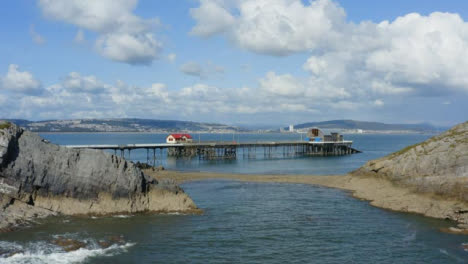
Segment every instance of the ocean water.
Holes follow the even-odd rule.
[[[196,158],[168,158],[165,152],[156,151],[157,159],[157,164],[169,169],[184,171],[201,171],[243,173],[272,174],[309,174],[320,175],[343,174],[358,168],[363,165],[366,161],[381,157],[405,147],[425,140],[433,135],[419,134],[384,135],[359,134],[355,135],[345,135],[345,140],[353,140],[353,147],[364,152],[359,154],[336,157],[290,157],[284,158],[279,155],[273,158],[264,158],[262,149],[258,148],[255,160],[242,157],[242,153],[238,153],[236,160],[200,160]],[[154,143],[165,143],[166,134],[136,134],[114,133],[91,134],[85,133],[69,133],[65,134],[42,134],[43,137],[56,144],[69,145],[102,144],[131,144]],[[301,134],[272,133],[270,134],[194,134],[194,139],[204,141],[228,141],[245,142],[302,140]],[[132,150],[130,154],[125,151],[125,157],[134,161],[147,162],[147,150]],[[152,150],[148,153],[152,160]]]
[[[250,183],[225,180],[187,182],[181,186],[204,211],[204,215],[141,215],[92,218],[58,217],[45,220],[43,224],[12,233],[0,234],[0,252],[13,248],[20,253],[6,258],[0,258],[0,263],[468,263],[468,252],[464,251],[463,244],[468,242],[468,236],[453,235],[440,232],[440,228],[451,226],[452,222],[384,210],[370,206],[367,202],[352,198],[344,191],[302,184]],[[224,171],[244,173],[274,173],[337,174],[355,169],[370,159],[380,157],[400,148],[426,139],[430,135],[348,135],[348,139],[354,140],[354,147],[365,152],[350,156],[326,158],[303,158],[239,160],[228,162],[201,162],[197,159],[180,161],[159,160],[164,166],[182,170],[213,171]],[[144,143],[165,135],[137,134],[45,134],[46,139],[62,144],[121,143]],[[71,238],[85,242],[88,246],[77,251],[66,252],[50,242],[60,236]],[[99,240],[115,235],[125,237],[123,242],[104,249],[97,244]],[[238,140],[271,137],[276,139],[297,136],[275,134],[271,135],[240,135]],[[130,157],[136,159],[145,158],[146,153],[139,154],[131,153]],[[232,135],[205,135],[209,137],[227,137]]]

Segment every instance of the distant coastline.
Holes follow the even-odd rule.
[[[287,129],[277,126],[258,128],[244,126],[238,126],[207,122],[196,122],[190,121],[168,120],[142,119],[130,118],[112,119],[83,119],[31,121],[19,119],[4,119],[33,132],[42,133],[151,133],[156,134],[185,132],[186,133],[210,133],[221,134],[244,133],[305,133],[313,127],[317,127],[326,132],[338,132],[342,134],[412,134],[416,133],[425,134],[430,134],[439,133],[449,128],[438,127],[428,124],[388,124],[377,122],[369,122],[350,120],[337,120],[305,123],[296,125],[292,125]]]
[[[241,132],[237,131],[233,132],[219,131],[192,131],[181,130],[177,131],[31,131],[41,134],[168,134],[176,132],[181,132],[195,134],[193,135],[200,134],[299,134],[306,134],[306,132],[292,132],[264,131],[243,131]],[[358,135],[362,134],[371,135],[398,135],[413,134],[434,135],[439,132],[426,131],[394,131],[390,130],[380,131],[364,131],[360,133],[356,132],[351,132],[344,130],[336,129],[332,129],[332,131],[337,131],[342,134],[349,135]]]

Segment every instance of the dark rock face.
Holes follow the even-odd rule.
[[[97,150],[79,150],[69,149],[52,144],[46,143],[37,135],[13,126],[2,137],[8,137],[8,149],[1,157],[0,176],[3,180],[3,184],[8,186],[17,192],[8,192],[9,195],[24,199],[24,195],[62,195],[67,197],[83,199],[96,198],[99,193],[104,192],[112,193],[113,198],[128,197],[136,193],[143,193],[147,192],[151,184],[157,184],[156,180],[147,177],[133,164],[119,157]]]
[[[0,201],[3,206],[0,210],[0,216],[6,216],[8,210],[13,210],[11,205],[22,203],[26,206],[49,210],[53,213],[76,214],[99,214],[146,211],[180,211],[196,209],[194,203],[177,185],[165,183],[160,184],[153,178],[148,177],[132,163],[111,154],[96,150],[77,150],[59,146],[47,142],[37,135],[11,124],[0,130]]]

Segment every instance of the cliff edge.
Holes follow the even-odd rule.
[[[445,132],[418,144],[410,146],[380,159],[369,161],[362,167],[351,173],[353,177],[364,177],[373,178],[390,182],[393,186],[407,190],[411,193],[424,195],[433,198],[431,203],[418,205],[415,200],[412,210],[407,210],[439,218],[447,218],[458,221],[463,228],[468,228],[468,121],[456,126]],[[403,211],[398,204],[391,204],[393,197],[389,197],[384,201],[376,201],[377,206]],[[438,201],[452,201],[449,206],[442,207]],[[366,197],[358,194],[358,196]]]
[[[12,227],[28,223],[37,218],[58,214],[71,215],[81,215],[85,214],[96,215],[144,212],[189,212],[198,210],[191,198],[182,191],[175,183],[168,181],[158,181],[146,175],[132,163],[116,156],[99,150],[75,150],[49,143],[36,134],[25,130],[11,123],[0,123],[0,229],[7,230]]]

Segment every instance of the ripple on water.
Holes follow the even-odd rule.
[[[369,203],[351,198],[348,193],[337,190],[298,184],[249,183],[230,181],[206,181],[183,184],[184,189],[204,211],[204,215],[134,215],[130,218],[102,217],[97,219],[69,218],[71,222],[65,223],[61,217],[47,224],[9,234],[0,234],[0,240],[13,241],[0,243],[0,250],[17,251],[16,255],[0,260],[7,263],[51,263],[84,262],[88,264],[119,263],[377,263],[468,263],[466,236],[443,233],[438,230],[451,224],[444,221],[408,214],[393,212],[373,207]],[[68,253],[50,242],[59,237],[86,240],[87,244],[85,248]],[[117,233],[135,244],[122,243],[105,249],[99,246],[99,240]]]

